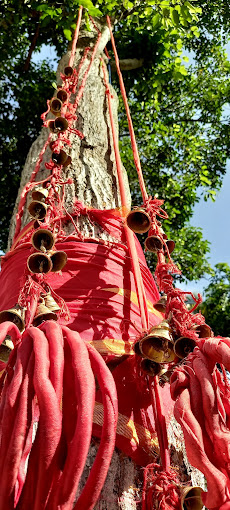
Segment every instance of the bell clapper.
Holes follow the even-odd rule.
[[[44,265],[44,261],[42,260],[39,264],[39,272],[42,273],[43,273]]]

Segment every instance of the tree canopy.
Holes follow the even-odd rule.
[[[54,92],[52,84],[55,79],[54,72],[47,60],[35,65],[32,58],[33,52],[39,51],[44,44],[54,46],[59,58],[65,51],[75,26],[78,6],[83,4],[85,29],[90,29],[90,15],[100,18],[102,25],[106,23],[106,14],[110,14],[114,27],[114,33],[120,59],[124,64],[124,78],[140,153],[143,170],[149,193],[165,200],[165,208],[170,218],[163,223],[167,234],[176,241],[174,260],[180,264],[184,275],[188,280],[197,279],[211,270],[207,258],[209,243],[203,239],[201,230],[190,226],[189,221],[195,203],[202,197],[214,200],[226,170],[226,161],[229,156],[229,117],[226,113],[230,95],[230,68],[225,49],[229,36],[230,9],[228,0],[212,1],[160,0],[100,0],[93,2],[89,0],[32,1],[28,0],[3,0],[0,9],[1,82],[0,93],[2,112],[0,123],[1,151],[0,174],[1,187],[0,192],[0,246],[5,249],[10,216],[16,196],[22,168],[30,145],[36,139],[41,126],[40,115],[46,108],[46,99],[51,98]],[[120,145],[123,162],[129,174],[134,204],[139,204],[141,200],[137,178],[133,162],[126,118],[123,106],[120,100]],[[112,83],[119,91],[116,73],[112,71]],[[112,50],[108,44],[108,49],[113,62]],[[134,58],[138,60],[138,67],[135,66]]]
[[[205,290],[204,297],[204,301],[201,306],[201,312],[205,315],[206,321],[212,328],[216,335],[220,335],[226,337],[230,337],[230,268],[228,264],[224,263],[220,263],[215,265],[215,273],[210,280],[209,284]]]

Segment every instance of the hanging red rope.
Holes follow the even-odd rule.
[[[126,224],[124,226],[130,258],[131,258],[136,287],[142,323],[143,330],[146,331],[148,330],[148,314],[145,294],[142,279],[140,272],[139,263],[137,255],[136,250],[133,234]],[[128,212],[128,206],[125,187],[124,184],[123,173],[119,150],[118,143],[113,117],[111,99],[111,94],[109,88],[106,72],[105,65],[103,59],[101,59],[102,66],[103,70],[104,80],[108,102],[109,111],[112,133],[115,156],[121,200],[121,202],[124,213]]]
[[[138,176],[139,182],[144,204],[146,204],[148,200],[148,195],[146,189],[142,171],[141,166],[136,140],[135,133],[133,128],[132,119],[130,113],[127,97],[122,75],[120,68],[118,56],[115,43],[111,26],[110,18],[107,14],[107,22],[109,27],[112,46],[115,58],[115,61],[120,84],[120,88],[124,103],[126,111],[129,129],[132,147],[134,159],[135,164]]]

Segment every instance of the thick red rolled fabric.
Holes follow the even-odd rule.
[[[230,339],[218,338],[212,338],[199,341],[199,346],[194,349],[193,353],[189,355],[184,366],[177,367],[171,378],[171,395],[175,401],[174,413],[183,430],[187,455],[190,463],[205,475],[207,482],[207,493],[203,493],[202,498],[206,508],[228,510],[230,498],[230,432],[228,427],[229,421],[229,406],[225,399],[229,396],[229,385],[215,366],[217,361],[229,369],[230,363]]]

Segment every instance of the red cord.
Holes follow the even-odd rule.
[[[133,232],[129,228],[125,222],[124,228],[126,236],[128,248],[133,270],[134,277],[138,299],[143,330],[147,331],[149,326],[148,321],[148,313],[147,302],[144,289],[136,248]],[[121,199],[122,209],[126,214],[128,210],[128,206],[125,187],[124,184],[123,171],[120,156],[118,142],[113,117],[111,98],[111,95],[107,78],[105,65],[103,59],[101,58],[102,65],[105,85],[108,102],[109,111],[111,126],[113,141],[115,156],[118,178]]]
[[[73,66],[76,49],[76,47],[79,35],[80,26],[82,15],[83,7],[81,6],[79,7],[78,18],[77,23],[73,40],[72,46],[71,53],[69,61],[68,66],[72,67]]]
[[[139,182],[144,204],[146,204],[148,197],[143,176],[138,150],[130,112],[127,97],[122,75],[120,68],[118,56],[114,39],[110,22],[110,18],[107,14],[107,23],[109,27],[112,45],[115,58],[116,66],[120,84],[120,88],[124,103],[126,111],[131,141],[134,160],[138,176]]]

